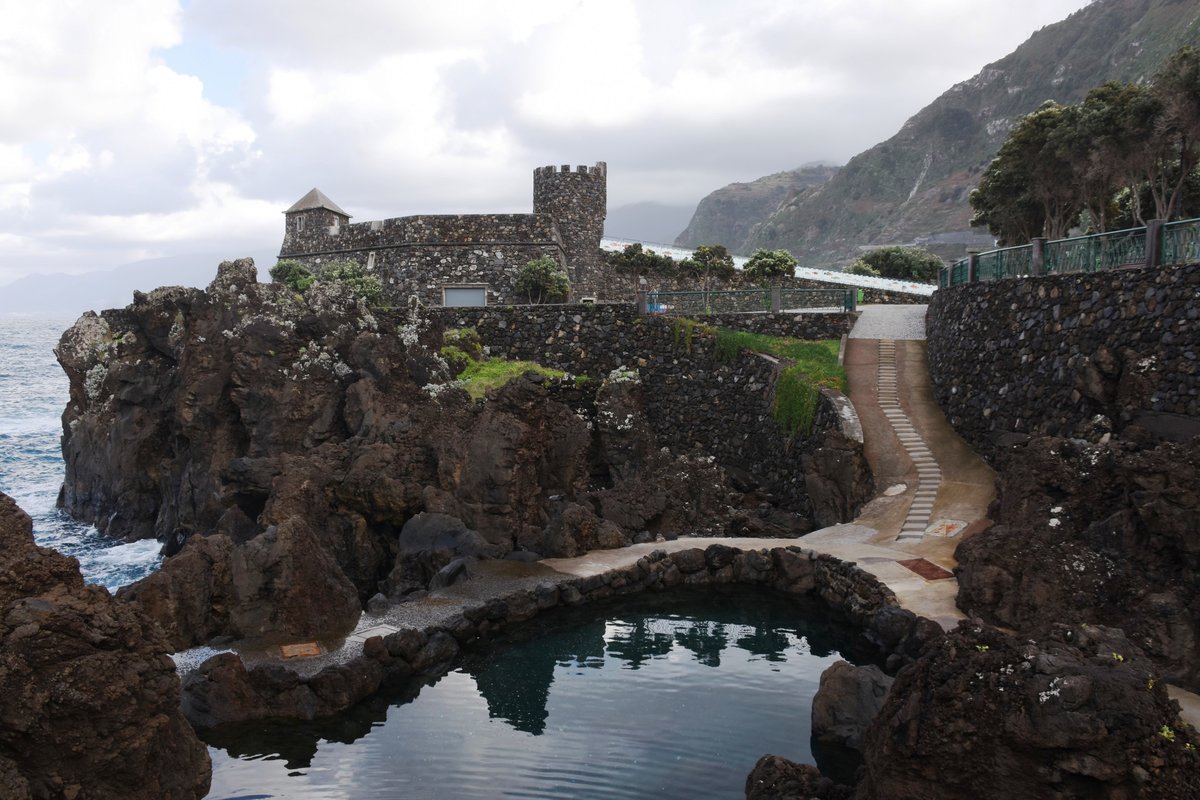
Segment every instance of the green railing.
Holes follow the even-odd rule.
[[[780,307],[783,311],[799,309],[828,308],[840,308],[848,311],[853,307],[850,295],[857,291],[857,287],[845,289],[809,289],[785,288],[780,290]]]
[[[1161,245],[1162,251],[1162,263],[1169,264],[1183,264],[1200,262],[1200,225],[1196,224],[1198,220],[1186,220],[1163,224]]]
[[[762,312],[771,311],[773,307],[772,289],[754,289],[749,290],[691,291],[667,291],[649,292],[646,296],[646,311],[651,314],[680,315],[692,316],[708,314]],[[827,309],[854,310],[855,289],[779,289],[779,310]]]
[[[971,258],[961,259],[942,271],[939,277],[939,287],[958,286],[972,281],[991,281],[1025,275],[1094,272],[1134,266],[1149,267],[1200,263],[1200,218],[1160,224],[1158,237],[1149,237],[1148,228],[1135,228],[1043,242],[1039,251],[1034,244],[988,251],[974,256],[974,276],[971,275]]]
[[[979,255],[976,268],[976,281],[993,281],[1029,273],[1031,269],[1032,257],[1032,249],[1028,246],[1020,246],[991,251]]]
[[[1070,273],[1103,271],[1120,267],[1146,264],[1146,228],[1135,228],[1047,242],[1044,247],[1044,257],[1043,268],[1045,273]]]

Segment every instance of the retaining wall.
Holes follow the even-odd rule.
[[[570,373],[602,378],[621,365],[638,371],[645,388],[646,414],[659,444],[681,453],[699,449],[742,483],[761,485],[785,507],[809,515],[814,511],[805,488],[804,456],[819,444],[830,430],[841,430],[841,418],[834,403],[822,395],[812,433],[793,437],[779,427],[772,415],[778,363],[745,351],[728,361],[716,358],[714,337],[669,318],[639,316],[630,304],[432,309],[425,312],[448,328],[474,327],[491,355],[517,360],[528,360]],[[733,326],[737,321],[785,331],[802,339],[811,330],[823,337],[832,326],[850,328],[852,315],[772,315],[749,315],[750,323],[738,316],[718,319]]]
[[[1167,438],[1185,438],[1200,426],[1200,264],[1185,266],[1020,278],[941,289],[934,295],[928,311],[927,328],[929,362],[936,398],[952,425],[978,450],[991,455],[999,448],[1037,433],[1095,439],[1136,422]]]

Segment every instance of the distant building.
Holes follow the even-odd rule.
[[[315,272],[330,261],[349,259],[357,262],[382,279],[387,297],[397,304],[416,294],[427,305],[481,305],[525,302],[512,288],[517,271],[530,260],[549,255],[564,267],[571,281],[571,299],[605,294],[600,245],[606,213],[606,163],[598,162],[594,167],[546,166],[533,171],[533,214],[421,215],[351,224],[350,215],[315,187],[285,212],[285,232],[279,258],[299,260]]]

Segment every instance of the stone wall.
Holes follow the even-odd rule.
[[[693,291],[698,289],[697,278],[676,276],[669,277],[656,275],[645,276],[646,284],[641,283],[641,276],[620,272],[609,266],[605,271],[605,291],[597,296],[632,302],[640,287],[650,291]],[[925,304],[929,302],[929,295],[915,294],[861,286],[863,293],[862,304]],[[859,289],[847,284],[792,277],[776,279],[783,289]],[[761,289],[766,292],[766,288],[759,285],[759,281],[749,280],[739,271],[729,282],[714,282],[713,290],[738,290]]]
[[[804,340],[819,340],[838,339],[849,333],[857,318],[858,314],[845,312],[829,313],[804,313],[767,312],[748,314],[712,314],[698,318],[705,324],[736,329],[771,336],[788,337]]]
[[[891,591],[853,564],[793,547],[742,551],[733,539],[729,545],[719,544],[669,552],[653,550],[632,565],[584,578],[569,576],[543,579],[534,586],[477,601],[459,611],[450,605],[437,623],[408,628],[366,641],[361,656],[304,676],[278,664],[247,668],[235,653],[214,656],[184,678],[182,707],[192,724],[203,729],[225,723],[274,717],[308,719],[333,714],[350,707],[386,684],[409,680],[424,681],[445,675],[470,648],[483,646],[512,627],[558,606],[580,606],[613,598],[680,587],[700,587],[718,584],[746,584],[819,599],[864,634],[893,671],[910,662],[942,634],[937,624],[899,608]]]
[[[1200,303],[1200,264],[1177,267],[1123,269],[1103,273],[1058,275],[980,283],[938,290],[929,307],[927,326],[929,362],[936,396],[953,427],[985,454],[1035,433],[1095,439],[1136,422],[1168,437],[1183,438],[1200,430]]]
[[[574,374],[602,378],[620,366],[637,370],[645,386],[647,416],[659,443],[681,453],[698,449],[714,458],[728,472],[747,475],[746,483],[759,483],[783,500],[783,505],[807,515],[813,512],[805,486],[803,458],[832,429],[840,429],[840,418],[834,405],[823,396],[812,434],[793,438],[778,426],[772,415],[777,362],[745,351],[729,362],[716,357],[714,336],[670,318],[638,316],[633,306],[621,304],[504,307],[427,310],[446,328],[474,327],[491,355],[530,361]],[[732,327],[749,320],[803,339],[811,332],[824,338],[833,324],[849,329],[850,315],[777,315],[721,316],[721,323]]]

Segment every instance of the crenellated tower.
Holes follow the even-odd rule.
[[[605,162],[597,162],[594,167],[578,166],[572,171],[571,165],[539,167],[534,172],[533,210],[535,214],[545,214],[553,217],[556,222],[566,250],[568,272],[572,283],[572,295],[576,298],[587,295],[603,294],[604,269],[601,260],[600,247],[607,207],[606,177],[607,167]]]

